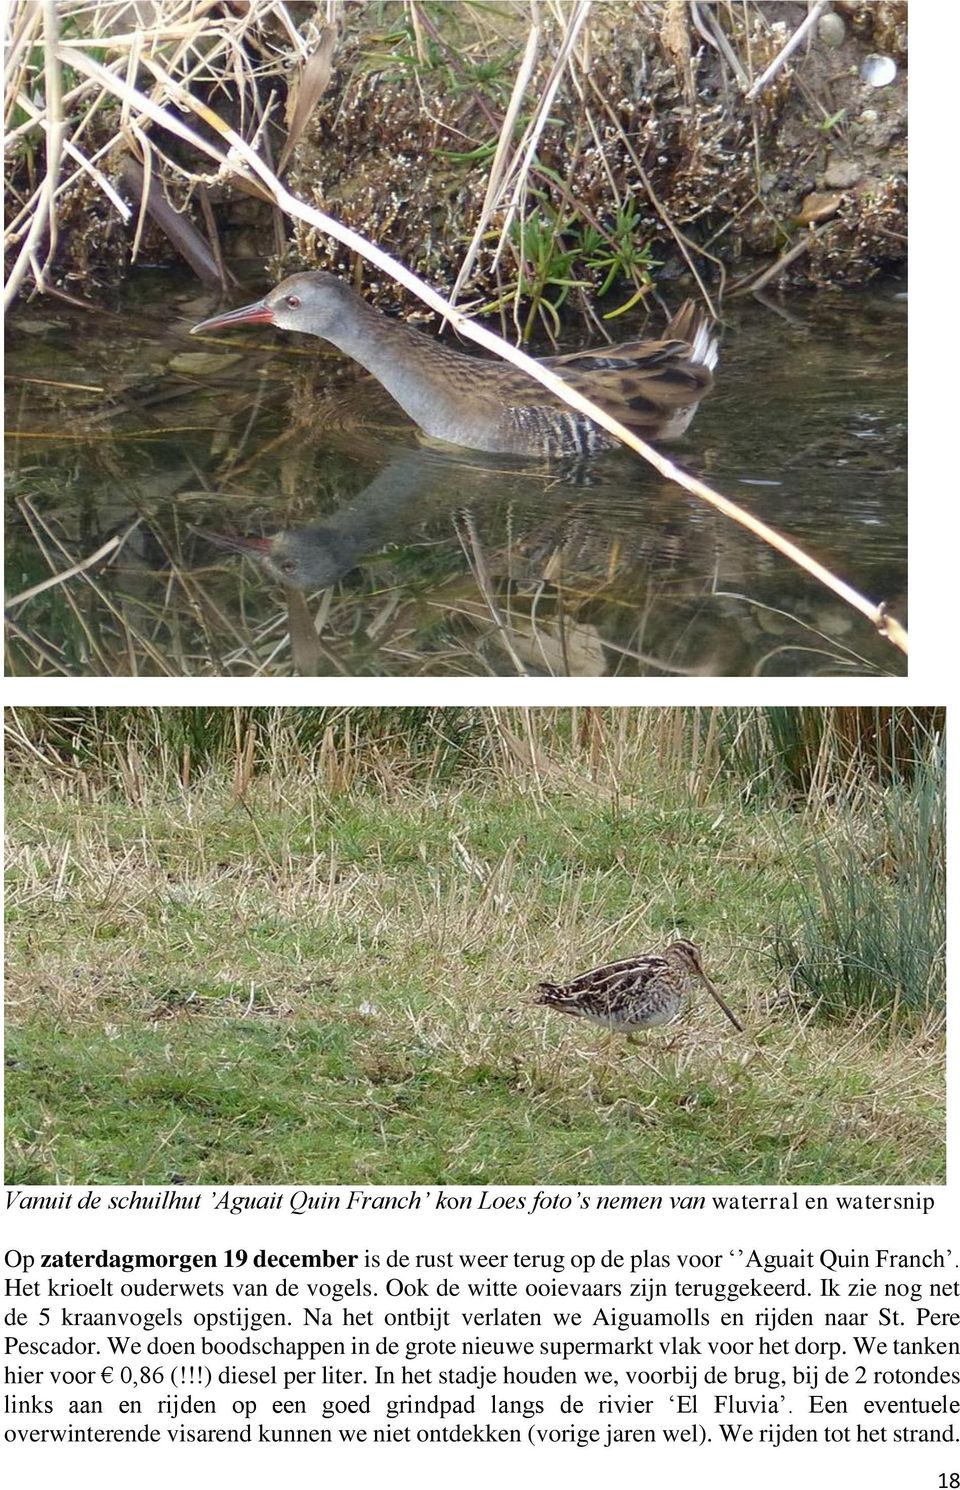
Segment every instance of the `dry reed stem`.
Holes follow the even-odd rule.
[[[25,238],[4,289],[4,309],[8,306],[17,293],[28,266],[32,266],[37,283],[42,286],[46,263],[50,262],[55,251],[57,230],[54,200],[60,171],[64,136],[60,72],[57,53],[59,34],[59,23],[56,0],[43,0],[42,12],[43,21],[44,73],[46,97],[45,123],[46,131],[46,169],[34,212]],[[46,261],[43,266],[36,265],[34,253],[45,227],[49,230]]]
[[[710,9],[701,13],[698,0],[690,0],[691,18],[696,29],[706,42],[721,54],[735,76],[740,87],[746,91],[750,85],[750,81],[728,39]]]
[[[120,547],[140,520],[136,518],[122,538],[116,535],[112,537],[94,553],[66,570],[60,572],[22,592],[6,600],[6,606],[11,609],[33,598],[58,584],[64,583],[96,565]]]
[[[526,675],[527,671],[514,648],[508,628],[497,601],[485,557],[471,513],[463,513],[457,525],[456,530],[465,554],[471,564],[478,588],[505,648],[519,675]],[[465,541],[463,529],[466,533]]]
[[[519,144],[505,176],[507,182],[516,176],[516,182],[500,235],[500,241],[492,263],[495,270],[518,207],[526,191],[531,167],[556,94],[567,67],[577,39],[588,17],[593,0],[578,0],[563,36],[554,63],[539,100],[536,111]]]
[[[815,25],[826,8],[830,0],[816,0],[815,4],[810,8],[807,15],[781,50],[761,75],[752,85],[745,94],[745,101],[749,102],[756,98],[796,49],[804,38]]]
[[[449,298],[455,304],[460,290],[472,271],[476,256],[500,197],[507,172],[504,164],[524,95],[535,66],[540,44],[540,26],[535,22],[529,32],[523,57],[519,66],[498,139],[495,153],[489,170],[486,191],[475,230],[464,257]]]

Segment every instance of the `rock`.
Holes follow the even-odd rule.
[[[796,220],[800,225],[810,224],[827,219],[835,214],[843,199],[842,193],[811,192],[804,199],[799,213]]]
[[[827,13],[820,17],[817,28],[820,41],[827,47],[836,48],[842,45],[846,35],[846,28],[843,19],[835,13]]]
[[[864,167],[859,163],[854,161],[835,158],[831,158],[827,165],[823,174],[823,184],[827,187],[837,189],[846,189],[852,186],[861,179],[864,173]]]

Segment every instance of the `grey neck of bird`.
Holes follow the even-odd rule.
[[[445,378],[446,371],[469,360],[410,327],[382,315],[361,301],[355,301],[342,315],[334,328],[325,333],[325,337],[374,376],[414,422],[428,433],[445,438],[442,426],[444,404],[456,410],[457,402]]]

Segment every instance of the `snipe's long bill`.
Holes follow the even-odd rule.
[[[454,350],[367,305],[345,282],[323,272],[306,272],[287,278],[256,303],[209,318],[192,328],[193,334],[242,325],[265,325],[306,333],[328,340],[368,370],[427,436],[480,451],[546,458],[589,456],[618,443],[587,417],[554,399],[542,386],[506,362],[470,356]],[[662,337],[543,359],[543,363],[645,440],[675,440],[685,433],[701,400],[711,389],[718,348],[712,321],[687,300],[669,322]]]
[[[704,973],[698,948],[687,939],[677,939],[660,954],[648,954],[607,964],[580,975],[567,984],[541,983],[534,1002],[564,1013],[589,1020],[611,1030],[627,1033],[667,1023],[679,1013],[693,977],[702,983],[737,1030],[743,1033],[743,1027]]]

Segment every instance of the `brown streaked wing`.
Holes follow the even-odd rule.
[[[655,965],[662,967],[664,963],[661,957],[641,956],[602,965],[575,977],[567,983],[559,985],[564,993],[574,994],[609,985],[625,975],[633,977],[639,971]]]

